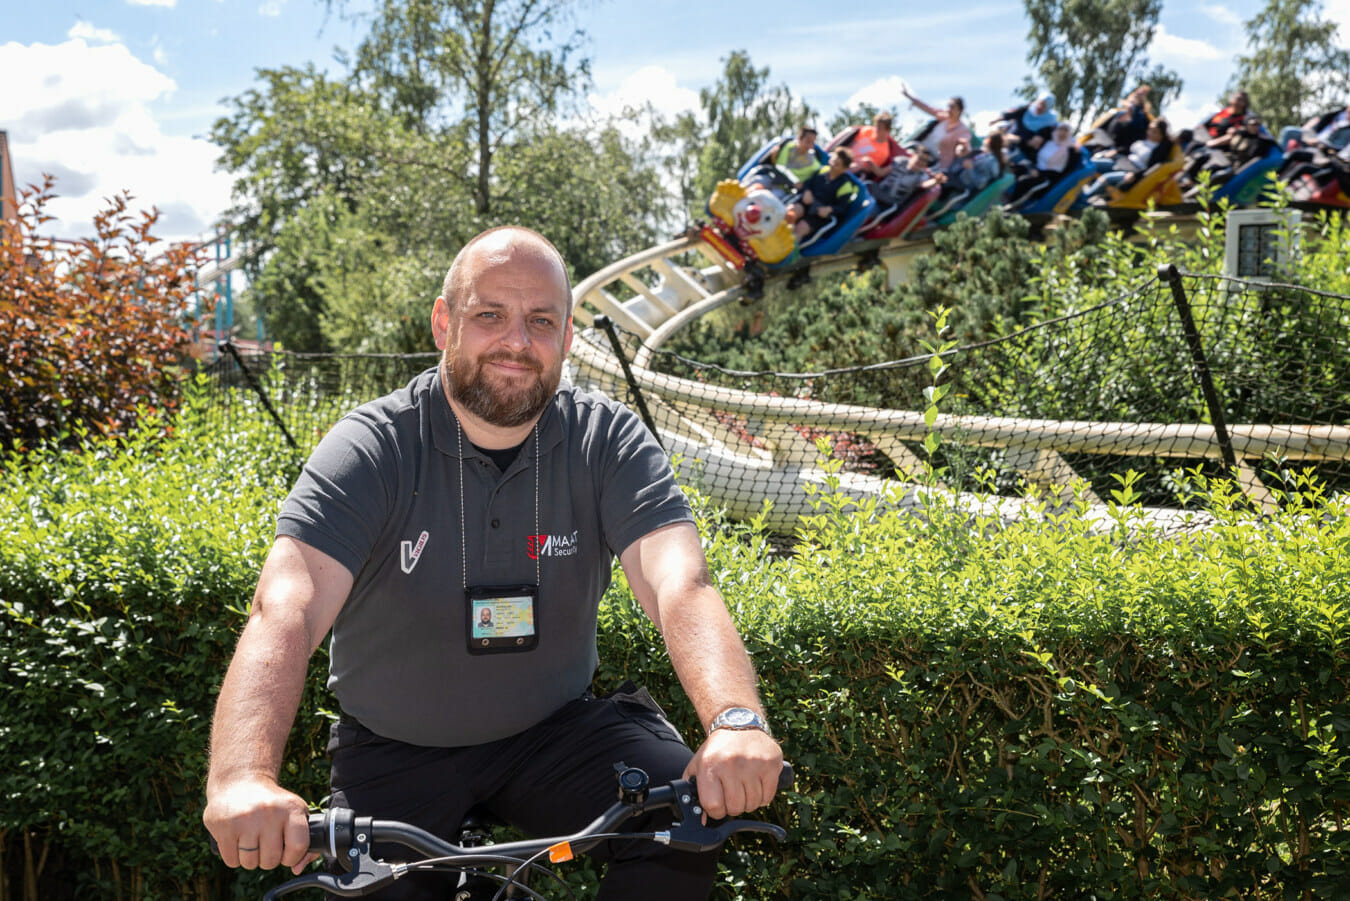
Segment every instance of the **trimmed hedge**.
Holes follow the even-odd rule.
[[[822,516],[802,532],[794,557],[775,556],[764,533],[700,509],[711,567],[756,659],[770,711],[800,781],[772,812],[792,830],[782,848],[748,838],[727,849],[720,898],[1269,898],[1334,896],[1350,876],[1350,842],[1341,826],[1350,801],[1349,509],[1305,483],[1283,513],[1258,521],[1244,514],[1225,485],[1196,485],[1218,517],[1215,527],[1177,539],[1154,534],[1131,508],[1120,507],[1109,530],[1090,529],[1081,509],[1005,527],[934,503],[923,517],[898,515],[822,492]],[[11,893],[20,894],[25,835],[34,861],[51,848],[38,893],[42,898],[256,898],[266,877],[228,873],[208,855],[200,825],[205,745],[212,703],[294,466],[258,434],[224,435],[189,419],[174,436],[152,431],[94,452],[9,459],[0,492],[5,538],[0,554],[0,763],[5,772],[0,824]],[[601,689],[632,676],[646,682],[692,739],[697,724],[672,675],[659,639],[618,576],[602,610]],[[320,653],[288,757],[287,783],[314,801],[325,792],[327,714]]]

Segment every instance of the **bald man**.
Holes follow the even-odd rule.
[[[342,712],[330,736],[332,803],[366,816],[405,820],[451,840],[466,811],[477,804],[532,835],[567,834],[584,826],[613,801],[615,761],[646,769],[655,783],[693,774],[709,816],[735,816],[771,801],[782,759],[760,706],[754,672],[723,601],[711,584],[693,517],[660,448],[638,419],[620,403],[561,384],[562,363],[573,339],[570,288],[564,262],[552,243],[528,229],[509,227],[483,232],[459,252],[432,307],[431,328],[442,361],[396,392],[356,409],[323,437],[282,508],[245,627],[221,688],[214,721],[204,820],[228,866],[300,869],[309,862],[305,802],[278,783],[286,739],[300,702],[309,657],[331,631],[329,683]],[[643,610],[663,634],[674,667],[708,734],[696,752],[687,747],[646,691],[629,684],[607,697],[594,697],[597,609],[616,555]],[[715,854],[676,853],[652,842],[616,841],[591,852],[608,865],[598,898],[704,899],[715,875]],[[445,877],[411,874],[377,896],[392,899],[448,898]],[[662,828],[666,823],[650,818],[627,824],[632,832]]]

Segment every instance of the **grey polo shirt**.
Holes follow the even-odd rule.
[[[597,665],[597,606],[610,581],[612,560],[637,539],[665,525],[694,518],[664,454],[639,419],[620,403],[562,385],[539,422],[538,521],[536,528],[536,443],[532,435],[505,473],[463,439],[464,527],[461,546],[460,473],[456,422],[433,367],[399,390],[348,413],[319,443],[282,508],[276,533],[294,537],[337,559],[355,575],[354,586],[332,629],[329,684],[344,711],[378,734],[416,745],[453,747],[484,743],[521,732],[587,690]],[[538,645],[531,650],[487,655],[468,654],[465,585],[532,585],[539,564]]]

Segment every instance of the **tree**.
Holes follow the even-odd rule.
[[[1163,109],[1168,98],[1179,93],[1183,83],[1177,74],[1158,65],[1150,69],[1146,53],[1153,39],[1163,0],[1023,0],[1030,23],[1028,34],[1028,61],[1035,66],[1040,89],[1030,80],[1021,91],[1028,100],[1044,89],[1053,93],[1060,118],[1073,123],[1076,131],[1097,114],[1115,106],[1125,94],[1140,82],[1152,85],[1150,99],[1155,108]]]
[[[471,178],[477,215],[490,216],[495,196],[492,173],[495,155],[534,123],[551,118],[589,82],[589,60],[577,56],[584,36],[575,30],[562,42],[551,41],[553,27],[565,20],[570,0],[382,0],[373,17],[371,30],[356,52],[354,76],[378,95],[416,131],[424,133],[452,125],[476,152],[476,165],[464,169]]]
[[[795,99],[786,85],[767,87],[770,69],[755,69],[747,52],[737,50],[724,59],[724,71],[714,86],[700,90],[701,115],[687,112],[677,117],[674,123],[658,125],[654,132],[658,139],[675,147],[665,163],[679,181],[682,204],[697,217],[719,180],[733,176],[737,169],[769,139],[792,133],[813,115],[811,107]]]
[[[1299,125],[1315,114],[1350,102],[1350,52],[1337,45],[1337,23],[1320,18],[1322,4],[1317,0],[1268,0],[1262,10],[1245,23],[1250,54],[1239,56],[1230,89],[1242,88],[1248,92],[1253,109],[1275,125]]]
[[[186,245],[176,245],[157,255],[150,254],[158,211],[131,213],[129,194],[119,194],[94,218],[94,237],[62,245],[40,235],[37,229],[51,218],[43,211],[53,195],[54,181],[49,175],[42,185],[23,191],[16,220],[0,222],[0,407],[0,448],[29,447],[47,441],[76,445],[87,435],[125,435],[143,413],[175,409],[190,341],[186,326],[194,284],[195,253]]]

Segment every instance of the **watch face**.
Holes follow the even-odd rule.
[[[733,728],[737,728],[749,726],[756,722],[757,716],[753,711],[746,708],[733,708],[723,713],[723,719],[726,724]]]

